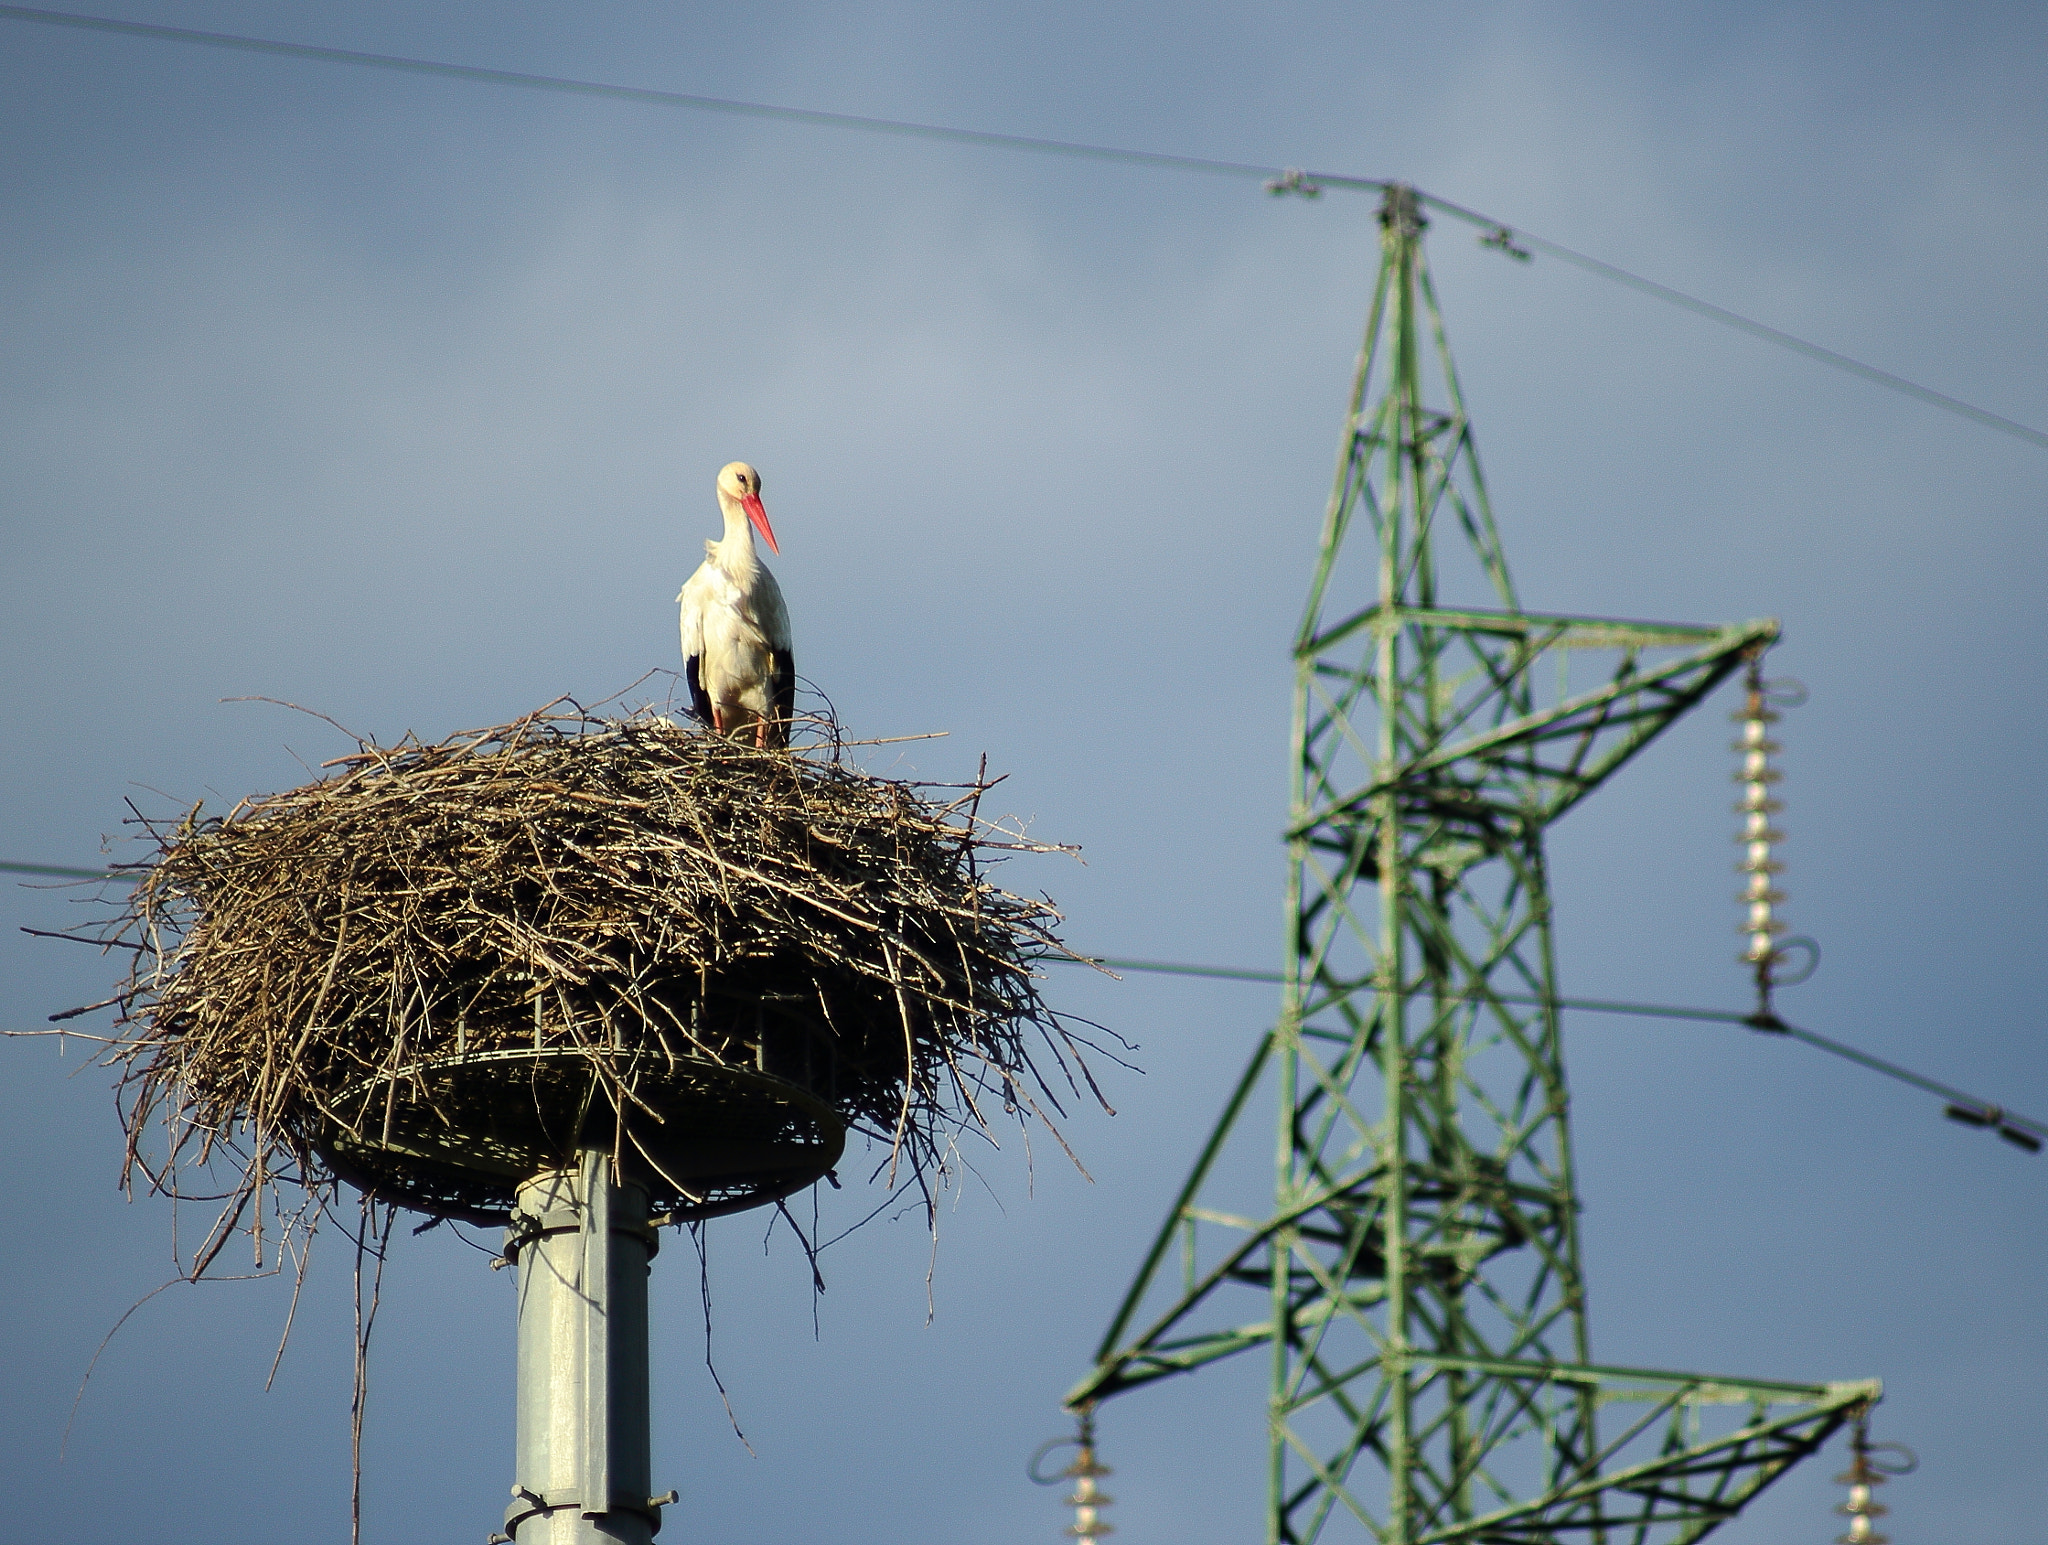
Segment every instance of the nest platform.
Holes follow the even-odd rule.
[[[991,855],[1040,845],[978,819],[983,785],[917,786],[856,771],[834,735],[798,751],[761,750],[645,714],[610,720],[549,711],[435,744],[366,745],[310,785],[150,829],[158,845],[119,918],[95,937],[136,949],[108,1059],[122,1067],[130,1161],[158,1183],[190,1163],[236,1166],[241,1199],[285,1178],[314,1187],[333,1179],[431,1215],[503,1222],[518,1183],[598,1145],[649,1190],[654,1210],[676,1222],[765,1203],[813,1183],[839,1163],[850,1133],[887,1146],[882,1161],[923,1174],[957,1126],[1059,1107],[1054,1088],[1085,1077],[1073,1036],[1038,996],[1035,962],[1062,949],[1052,905],[995,887],[984,870]]]

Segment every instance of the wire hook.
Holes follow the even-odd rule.
[[[1071,1468],[1049,1474],[1041,1473],[1042,1462],[1050,1455],[1065,1447],[1092,1449],[1094,1441],[1094,1415],[1092,1409],[1085,1409],[1078,1413],[1077,1432],[1073,1435],[1054,1437],[1039,1445],[1027,1462],[1026,1470],[1028,1478],[1036,1485],[1057,1485],[1072,1473]]]
[[[1770,984],[1774,987],[1798,985],[1810,979],[1817,970],[1822,955],[1818,942],[1807,936],[1792,936],[1778,942],[1765,963],[1769,973]],[[1788,954],[1794,952],[1805,955],[1804,966],[1791,975],[1781,974],[1781,968]]]

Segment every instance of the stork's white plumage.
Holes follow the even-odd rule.
[[[752,466],[736,461],[722,468],[715,487],[724,519],[724,538],[706,542],[706,559],[681,589],[681,642],[692,705],[698,717],[721,733],[742,734],[751,726],[756,746],[786,746],[793,712],[795,679],[789,618],[777,581],[758,559],[753,538],[756,529],[776,553],[780,552],[759,495],[760,477]]]

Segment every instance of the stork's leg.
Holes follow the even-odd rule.
[[[716,732],[721,734],[725,733],[726,729],[724,712],[721,706],[714,702],[712,709],[712,715],[713,727]]]
[[[757,749],[766,749],[768,745],[768,720],[764,717],[755,720],[755,742]]]

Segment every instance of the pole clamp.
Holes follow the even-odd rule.
[[[502,1254],[498,1259],[507,1265],[516,1265],[520,1253],[527,1245],[545,1237],[581,1231],[583,1224],[582,1210],[575,1207],[558,1207],[541,1214],[516,1211],[506,1229]],[[653,1225],[613,1218],[612,1231],[639,1239],[646,1247],[650,1262],[659,1252],[659,1234]]]
[[[647,1518],[657,1534],[661,1528],[663,1507],[679,1501],[679,1492],[673,1489],[659,1496],[641,1497],[614,1494],[607,1508],[594,1512],[583,1507],[583,1499],[572,1488],[545,1493],[520,1485],[510,1488],[514,1502],[507,1508],[504,1525],[505,1534],[490,1536],[491,1545],[506,1545],[515,1539],[518,1526],[528,1519],[564,1510],[572,1510],[588,1517],[601,1517],[607,1512],[635,1513]]]

